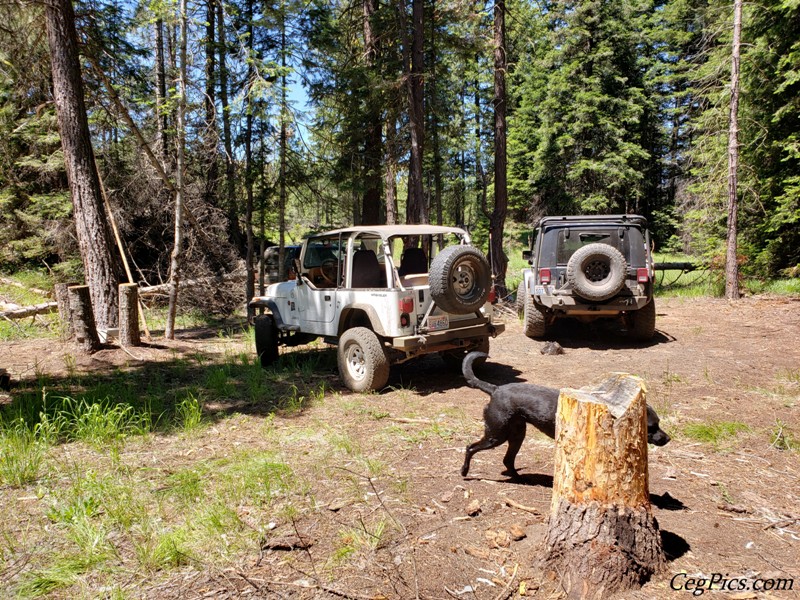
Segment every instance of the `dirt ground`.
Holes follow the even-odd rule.
[[[152,598],[454,598],[495,600],[512,597],[558,597],[539,568],[552,490],[553,442],[531,429],[516,462],[523,479],[513,481],[501,475],[503,448],[476,454],[468,479],[459,476],[465,446],[480,437],[485,393],[466,387],[462,377],[446,371],[436,356],[393,368],[388,390],[376,395],[354,395],[342,388],[333,371],[320,374],[334,391],[296,416],[274,418],[275,437],[263,437],[263,415],[241,415],[216,423],[206,434],[189,442],[167,441],[157,451],[193,460],[234,447],[261,447],[278,441],[284,453],[293,454],[308,439],[292,435],[301,428],[338,424],[360,449],[359,455],[385,465],[371,480],[359,461],[344,461],[334,468],[352,475],[359,494],[343,491],[341,478],[328,478],[307,467],[315,504],[291,522],[276,517],[275,530],[261,551],[244,557],[234,567],[199,569],[193,566],[167,577],[141,577],[132,596]],[[632,345],[603,326],[559,326],[552,335],[566,350],[562,356],[541,355],[542,342],[526,339],[516,318],[506,317],[507,331],[492,342],[490,360],[477,374],[496,384],[521,381],[556,387],[579,387],[601,381],[609,372],[626,371],[646,379],[649,403],[658,411],[672,442],[649,451],[651,501],[669,560],[666,569],[639,590],[621,595],[630,599],[691,597],[691,591],[672,589],[692,577],[710,577],[716,573],[747,582],[780,578],[793,580],[793,590],[712,592],[714,598],[788,598],[800,595],[800,333],[800,299],[753,297],[735,303],[714,299],[662,299],[658,301],[657,336],[649,345]],[[12,342],[0,346],[1,364],[17,379],[64,368],[62,351],[53,342]],[[388,528],[374,548],[333,565],[329,560],[343,529],[376,516],[384,516]],[[718,444],[696,441],[685,432],[688,425],[739,421],[749,428]],[[187,333],[169,347],[172,353],[225,352],[226,340],[197,338]],[[120,351],[107,350],[92,359],[80,360],[76,368],[99,369],[131,360]],[[135,353],[153,358],[166,350],[136,348]],[[794,449],[784,449],[794,439]]]

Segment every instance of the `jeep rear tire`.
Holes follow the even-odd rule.
[[[279,355],[278,346],[278,332],[272,315],[262,315],[255,318],[254,323],[256,352],[261,364],[262,368],[267,368],[277,361]]]
[[[339,340],[337,361],[340,377],[345,386],[349,389],[356,392],[379,390],[385,386],[388,380],[390,368],[390,364],[380,340],[372,330],[364,327],[355,327],[344,332]]]
[[[491,275],[488,261],[481,251],[472,246],[448,246],[433,258],[430,268],[429,278],[431,297],[443,311],[454,314],[469,314],[477,311],[486,303],[491,287]]]
[[[567,281],[575,293],[586,300],[599,302],[610,299],[622,289],[627,275],[627,264],[623,255],[615,247],[602,243],[591,243],[576,250],[567,264],[566,275]]]
[[[525,335],[530,338],[537,339],[543,338],[546,334],[546,319],[544,314],[537,308],[532,296],[526,288],[523,298],[523,330]]]
[[[638,310],[630,313],[629,317],[631,321],[629,331],[630,337],[635,340],[640,341],[647,341],[651,340],[655,333],[656,311],[654,299],[652,299],[645,306]]]

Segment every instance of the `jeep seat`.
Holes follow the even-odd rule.
[[[381,287],[381,269],[376,255],[374,251],[365,249],[357,250],[353,255],[352,264],[352,288],[374,288]]]
[[[411,274],[419,274],[428,272],[427,258],[422,248],[408,248],[403,252],[398,270],[398,275],[402,277]]]

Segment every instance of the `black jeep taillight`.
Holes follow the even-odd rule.
[[[551,272],[549,268],[543,268],[539,270],[539,283],[544,284],[551,284]]]
[[[649,280],[649,268],[637,268],[637,283],[647,283]]]

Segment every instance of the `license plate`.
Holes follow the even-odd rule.
[[[449,328],[449,315],[438,315],[434,316],[428,316],[428,327],[429,331],[435,331],[444,330]]]
[[[545,287],[541,285],[535,285],[534,288],[534,295],[544,295],[545,293]]]

